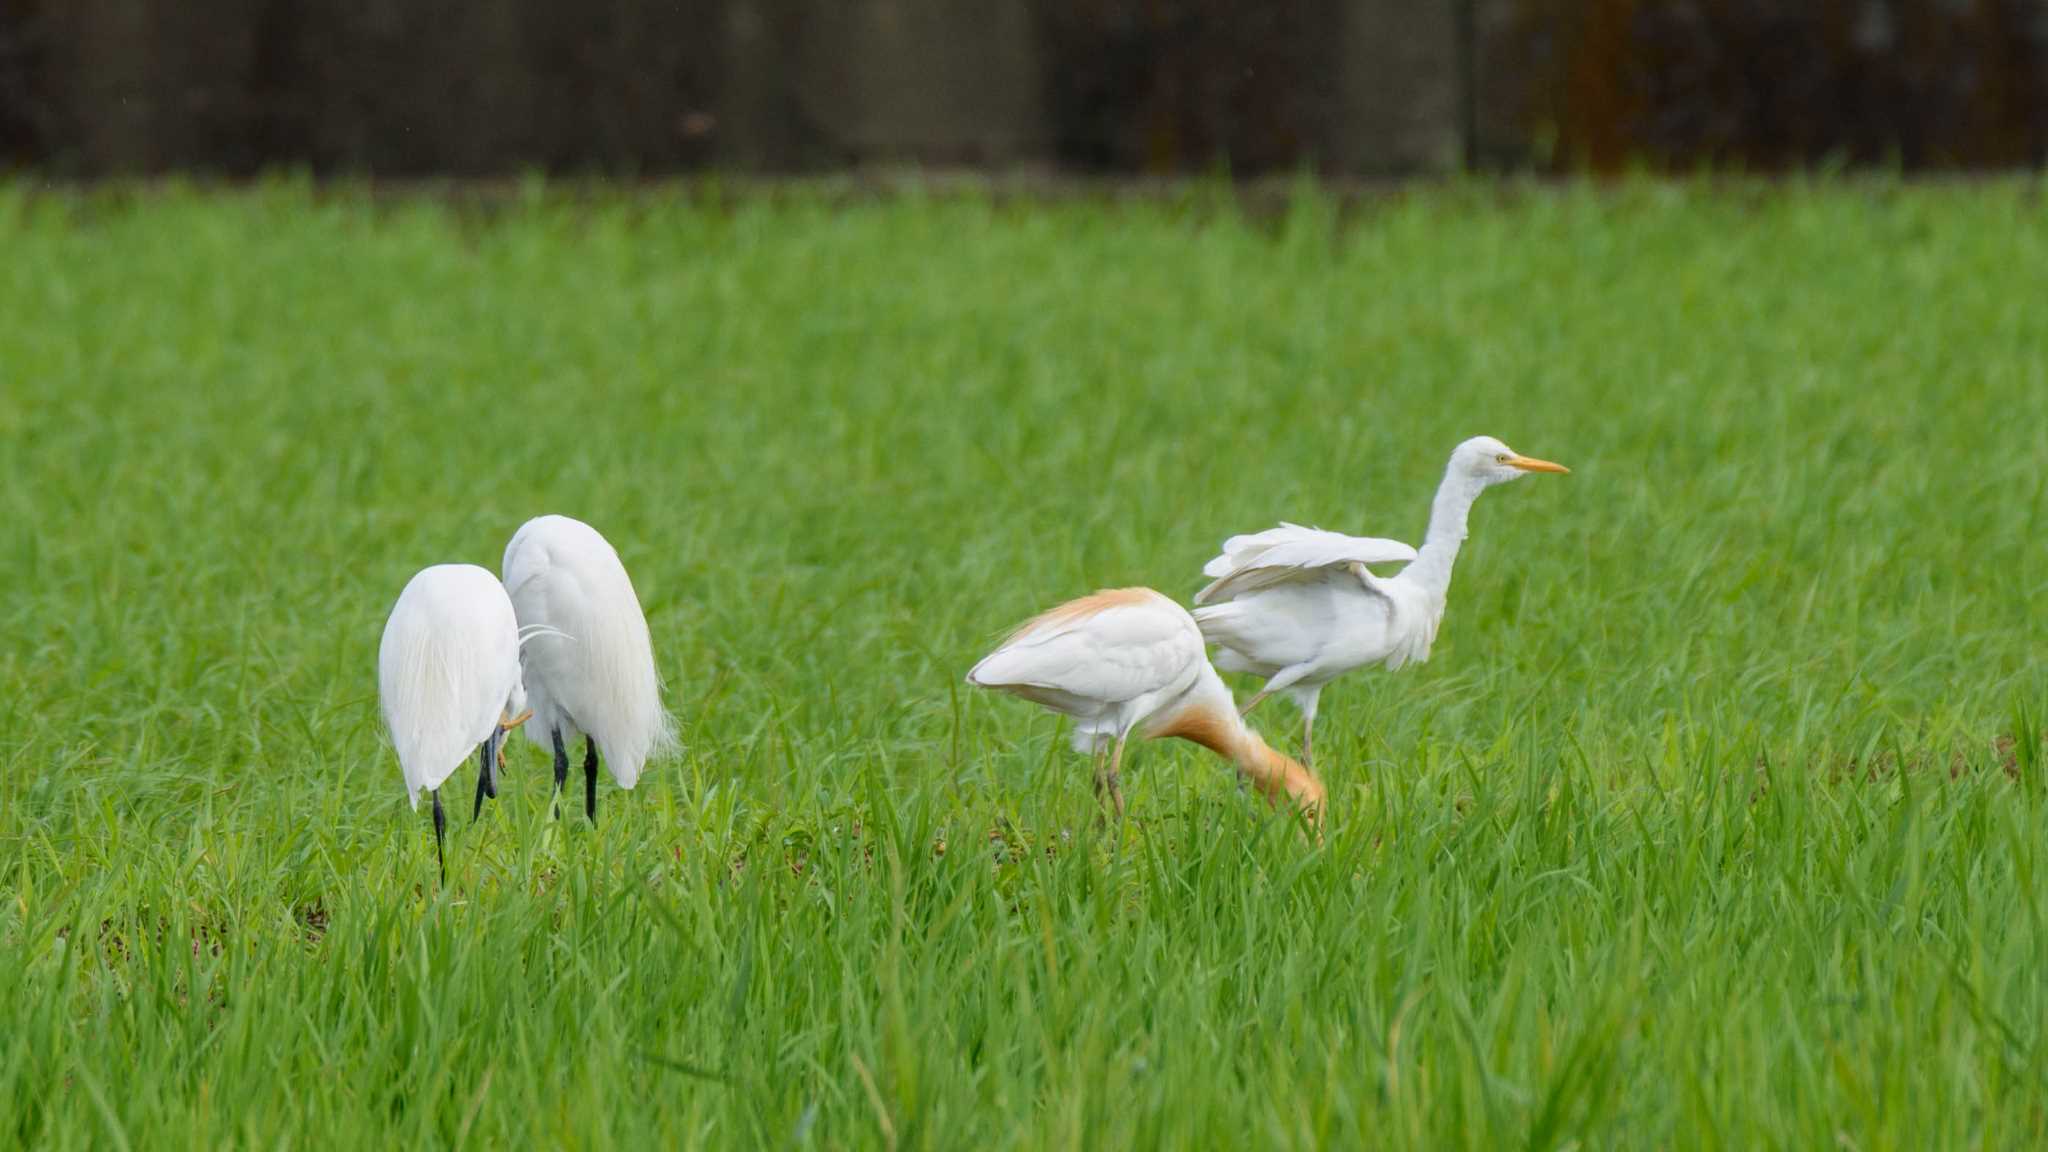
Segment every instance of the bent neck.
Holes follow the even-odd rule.
[[[1268,746],[1261,736],[1243,722],[1228,691],[1210,670],[1207,678],[1213,680],[1213,691],[1203,692],[1205,698],[1180,712],[1167,725],[1152,735],[1185,739],[1198,744],[1233,762],[1271,804],[1290,799],[1314,819],[1320,817],[1326,788],[1305,766]]]
[[[1469,511],[1485,485],[1478,479],[1453,468],[1447,470],[1434,497],[1424,542],[1416,559],[1400,574],[1417,582],[1439,600],[1446,596],[1452,573],[1460,548],[1468,533]]]
[[[1240,770],[1271,804],[1278,805],[1283,799],[1290,800],[1314,821],[1319,821],[1324,803],[1325,787],[1305,765],[1269,747],[1260,735],[1240,722],[1239,727],[1242,734],[1234,761]]]

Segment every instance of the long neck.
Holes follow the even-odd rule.
[[[1233,760],[1241,771],[1270,803],[1278,806],[1284,798],[1299,807],[1313,822],[1319,825],[1325,803],[1326,789],[1320,780],[1306,767],[1297,761],[1270,748],[1259,734],[1240,722],[1241,736]]]
[[[1448,469],[1434,497],[1424,542],[1416,560],[1400,573],[1402,577],[1418,582],[1439,601],[1446,596],[1457,555],[1466,536],[1469,511],[1484,485],[1476,479],[1456,469]]]
[[[1318,822],[1326,799],[1324,785],[1304,765],[1270,748],[1260,735],[1243,723],[1229,693],[1211,669],[1196,690],[1196,699],[1150,736],[1175,737],[1195,742],[1232,761],[1271,804],[1290,800]]]

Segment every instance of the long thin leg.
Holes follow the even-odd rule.
[[[1305,767],[1313,767],[1313,734],[1321,687],[1306,690],[1296,688],[1296,701],[1302,713],[1303,730],[1302,745],[1302,761]]]
[[[1125,745],[1125,737],[1120,734],[1115,744],[1107,777],[1108,787],[1116,815],[1120,822],[1124,817],[1125,807],[1120,788],[1120,765]]]
[[[555,727],[552,732],[553,767],[554,779],[554,817],[560,820],[560,795],[565,788],[568,776],[569,762],[560,727]]]
[[[1107,786],[1107,778],[1104,765],[1108,754],[1108,746],[1098,746],[1092,757],[1092,768],[1093,790],[1099,809],[1102,804]]]
[[[1260,691],[1256,694],[1239,709],[1240,716],[1247,715],[1260,703],[1270,695],[1276,692],[1286,691],[1293,687],[1313,670],[1313,665],[1304,663],[1288,666],[1270,677]]]
[[[436,837],[437,859],[440,869],[441,882],[445,887],[446,877],[444,844],[446,820],[438,789],[432,791],[433,803],[433,819]]]
[[[493,775],[496,752],[499,736],[495,734],[486,739],[480,747],[478,782],[473,809],[472,819],[473,823],[478,819],[486,796],[495,798],[496,792]]]
[[[594,738],[586,735],[586,755],[584,761],[584,767],[586,787],[586,812],[592,824],[596,823],[597,776],[599,760]]]

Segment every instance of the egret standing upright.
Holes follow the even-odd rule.
[[[1469,509],[1484,489],[1535,472],[1565,473],[1565,466],[1516,454],[1498,439],[1483,436],[1463,441],[1453,452],[1434,500],[1421,551],[1395,541],[1347,536],[1290,525],[1226,541],[1223,552],[1203,568],[1213,580],[1196,595],[1194,615],[1206,639],[1220,648],[1217,664],[1225,670],[1248,672],[1268,680],[1243,708],[1247,713],[1272,692],[1288,692],[1303,716],[1302,760],[1312,763],[1312,736],[1319,695],[1325,683],[1352,669],[1379,662],[1392,669],[1427,660],[1445,608],[1453,565],[1466,535]],[[1367,564],[1411,560],[1393,577],[1377,577]]]
[[[508,544],[503,561],[504,582],[522,630],[544,629],[531,637],[520,653],[535,724],[526,731],[531,740],[552,750],[557,798],[567,783],[569,760],[566,742],[583,735],[586,814],[594,824],[599,750],[620,788],[633,789],[646,761],[674,745],[673,722],[664,708],[647,622],[631,581],[616,551],[592,526],[566,516],[547,515],[525,522]]]
[[[523,708],[518,629],[512,604],[499,580],[481,566],[450,564],[425,567],[407,583],[387,621],[379,648],[379,691],[381,708],[415,811],[421,788],[432,792],[437,859],[445,883],[445,819],[439,787],[480,744],[479,777],[473,820],[487,795],[496,797],[496,770],[503,733],[527,719],[512,713]]]

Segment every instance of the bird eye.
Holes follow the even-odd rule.
[[[1501,463],[1507,463],[1511,457],[1507,454],[1499,454],[1497,457],[1497,461]]]

